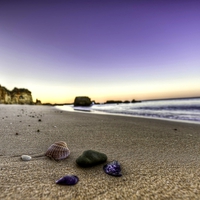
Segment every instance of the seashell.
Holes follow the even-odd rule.
[[[73,175],[67,175],[63,177],[56,181],[56,184],[65,185],[75,185],[79,180],[79,178],[77,176]]]
[[[110,163],[105,165],[103,168],[104,172],[107,174],[114,176],[119,176],[117,177],[122,176],[121,172],[121,168],[119,163],[117,162],[119,161],[114,161]]]
[[[62,141],[58,141],[60,142],[56,142],[50,146],[45,154],[47,157],[54,158],[52,159],[59,161],[57,160],[61,160],[64,159],[68,157],[70,153],[70,150],[68,148],[66,143]]]
[[[33,158],[31,156],[27,155],[22,155],[21,158],[23,161],[29,161]]]

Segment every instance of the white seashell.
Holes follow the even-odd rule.
[[[57,160],[61,160],[64,159],[68,157],[70,153],[70,150],[68,148],[66,143],[62,141],[58,141],[60,142],[56,142],[50,146],[45,154],[47,157],[54,158],[52,159],[59,161]]]
[[[33,158],[31,156],[27,155],[22,155],[21,158],[23,161],[29,161]]]

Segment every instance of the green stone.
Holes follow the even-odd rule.
[[[79,166],[84,167],[89,167],[97,165],[103,163],[107,161],[107,157],[106,154],[102,153],[92,150],[86,150],[88,151],[84,151],[83,154],[76,159],[76,162]]]

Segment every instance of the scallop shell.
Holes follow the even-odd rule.
[[[65,185],[75,185],[79,180],[79,178],[77,176],[73,175],[67,175],[63,177],[56,181],[56,184]]]
[[[68,157],[70,153],[70,150],[68,148],[66,143],[62,141],[58,141],[60,142],[56,142],[50,146],[45,154],[45,156],[52,158],[55,160],[58,160],[56,161],[64,159]]]

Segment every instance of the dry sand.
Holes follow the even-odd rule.
[[[43,106],[11,105],[0,105],[0,199],[4,200],[13,199],[24,200],[29,199],[33,200],[48,199],[79,199],[83,200],[96,199],[177,199],[200,199],[200,125],[140,118],[102,115],[85,113],[80,113],[66,112],[58,110],[53,107]],[[75,162],[76,158],[84,151],[90,149],[95,150],[107,154],[108,161],[117,160],[121,163],[123,177],[113,177],[108,175],[103,172],[102,168],[104,164],[86,169],[78,167]],[[53,142],[62,140],[66,141],[71,152],[70,157],[62,161],[58,162],[52,160],[42,155]],[[74,174],[78,176],[80,180],[76,186],[64,186],[56,185],[55,181],[61,177],[68,174]],[[33,157],[31,161],[26,162],[19,159],[22,154],[27,154]],[[37,121],[41,118],[41,122]]]

